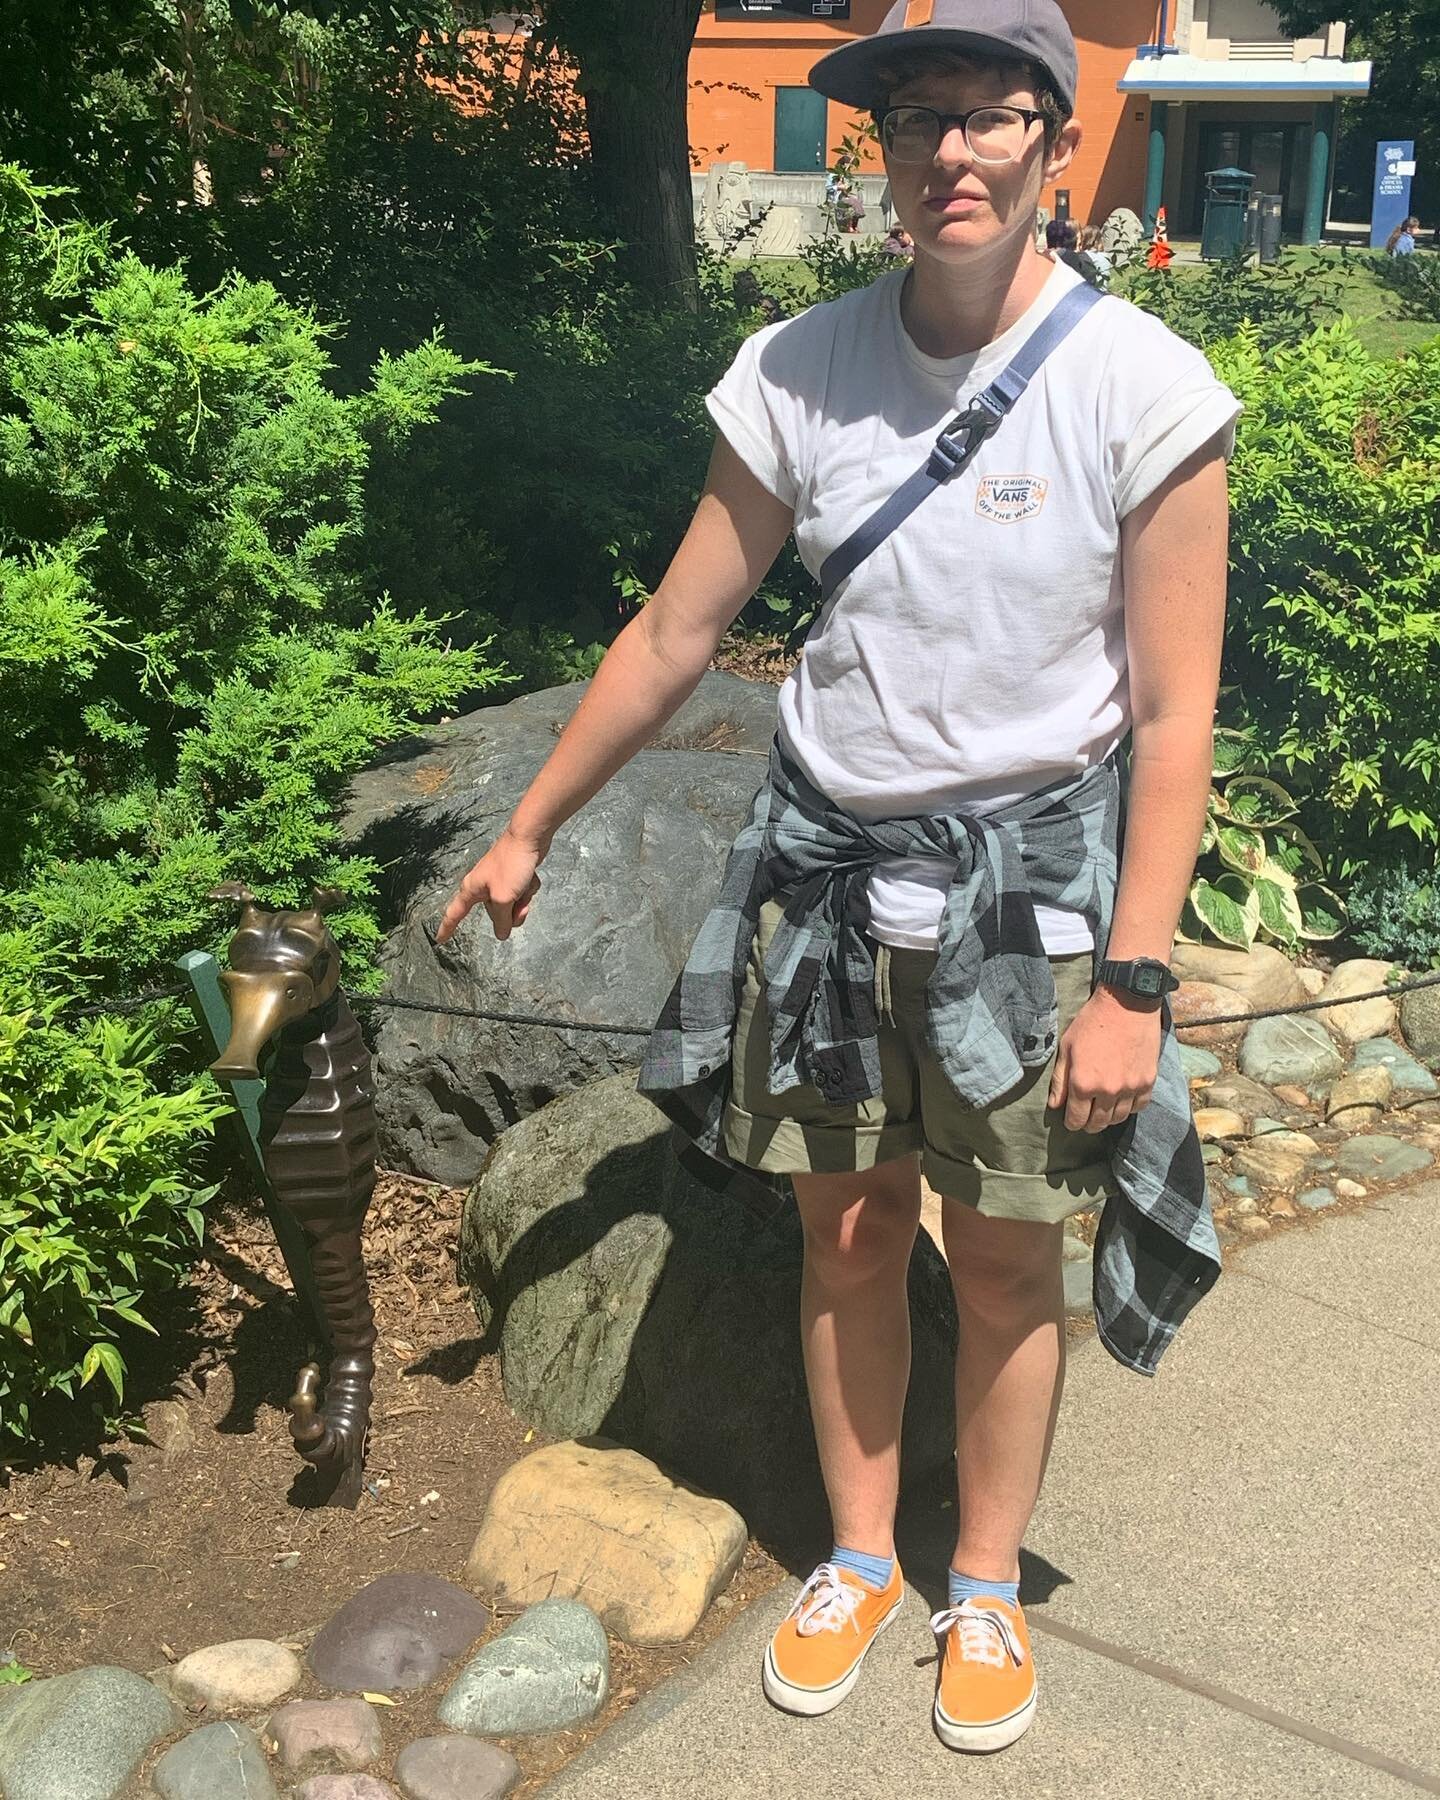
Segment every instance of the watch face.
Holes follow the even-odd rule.
[[[1155,967],[1142,965],[1135,970],[1134,981],[1134,989],[1139,994],[1153,996],[1161,994],[1163,985],[1163,976],[1161,970]]]

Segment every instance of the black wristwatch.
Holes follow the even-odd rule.
[[[1165,963],[1153,958],[1137,958],[1129,960],[1101,962],[1098,979],[1101,984],[1122,989],[1142,997],[1157,998],[1178,988],[1181,983]]]

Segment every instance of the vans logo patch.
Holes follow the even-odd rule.
[[[976,511],[979,516],[998,522],[1015,523],[1034,517],[1042,510],[1048,493],[1049,483],[1047,479],[1027,474],[1002,477],[988,477],[981,481],[977,494]]]

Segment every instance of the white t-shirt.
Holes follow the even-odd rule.
[[[779,696],[780,741],[817,788],[861,820],[992,810],[1104,760],[1131,727],[1119,523],[1196,450],[1221,434],[1228,457],[1240,406],[1200,353],[1129,302],[1108,296],[1077,324],[966,471],[933,494],[837,588]],[[900,319],[904,270],[752,335],[706,401],[717,426],[764,487],[794,509],[798,552],[811,573],[923,463],[939,428],[1010,362],[1044,316],[1081,277],[1058,262],[1041,294],[1017,324],[977,354],[942,360],[921,353]],[[871,934],[892,946],[934,950],[953,863],[907,858],[879,864],[870,881]],[[1080,913],[1036,906],[1041,935],[1050,956],[1090,949],[1093,934]]]

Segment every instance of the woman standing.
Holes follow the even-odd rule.
[[[1167,1005],[1168,959],[1206,815],[1227,571],[1226,460],[1238,406],[1196,350],[1036,249],[1032,227],[1043,186],[1060,181],[1080,144],[1075,40],[1055,0],[898,0],[876,35],[835,50],[810,75],[813,87],[876,117],[896,214],[915,242],[914,264],[751,337],[707,401],[719,433],[697,514],[654,599],[617,639],[545,767],[446,910],[442,940],[480,903],[501,939],[528,917],[551,838],[682,704],[791,532],[824,597],[801,660],[782,688],[768,778],[647,1052],[640,1087],[716,1157],[791,1176],[807,1242],[800,1328],[834,1541],[767,1650],[761,1679],[775,1705],[812,1716],[840,1704],[905,1595],[893,1538],[910,1343],[906,1280],[925,1175],[940,1195],[961,1340],[956,1373],[958,1523],[932,1722],[947,1746],[993,1751],[1015,1740],[1035,1716],[1037,1685],[1018,1588],[1020,1545],[1039,1492],[1060,1403],[1065,1357],[1061,1249],[1066,1216],[1103,1205],[1094,1276],[1097,1325],[1112,1356],[1147,1375],[1219,1268],[1200,1158]],[[1131,766],[1121,861],[1122,744]]]

